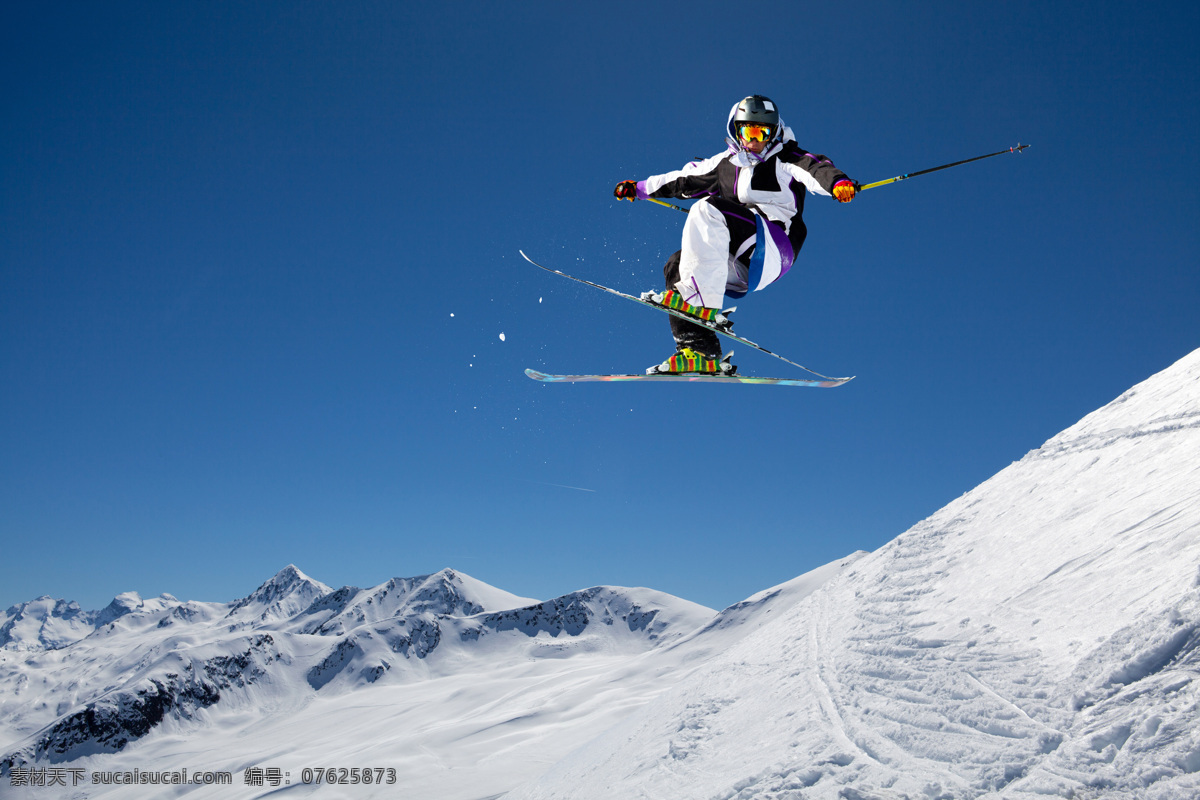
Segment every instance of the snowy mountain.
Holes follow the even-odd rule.
[[[137,592],[127,592],[117,596],[105,609],[85,613],[76,602],[55,599],[45,596],[6,609],[0,625],[0,648],[11,650],[32,650],[55,649],[67,646],[92,633],[95,629],[143,607],[144,602]],[[170,601],[175,599],[165,594],[162,599]]]
[[[257,627],[292,618],[309,608],[316,600],[331,593],[331,588],[310,578],[293,566],[289,565],[263,584],[250,595],[233,603],[225,618],[234,627]]]
[[[1175,800],[1200,794],[1200,355],[1199,350],[1078,423],[874,553],[857,553],[717,612],[647,588],[595,587],[542,602],[509,594],[453,570],[335,590],[288,566],[243,599],[224,604],[122,594],[100,612],[45,597],[9,608],[0,618],[0,797],[130,797],[127,785],[91,781],[98,775],[188,770],[228,773],[233,785],[160,786],[139,796],[247,798],[271,794],[476,800],[691,798],[795,800],[917,800],[1058,797]],[[312,780],[326,769],[371,768],[372,784],[333,788]],[[70,776],[55,790],[29,785],[39,777]]]
[[[1200,363],[1199,350],[1102,408],[847,570],[530,784],[505,795],[506,800],[610,798],[880,798],[1148,798],[1190,800],[1200,796]]]
[[[510,788],[590,737],[595,729],[609,726],[658,691],[684,656],[669,655],[643,668],[639,658],[673,651],[715,616],[715,611],[650,589],[595,587],[543,602],[513,595],[452,570],[413,578],[394,578],[376,587],[332,589],[289,565],[245,598],[229,603],[181,602],[168,595],[149,601],[127,592],[102,611],[84,612],[76,604],[44,598],[9,609],[3,618],[6,645],[0,652],[0,795],[23,790],[10,784],[58,767],[92,771],[149,770],[178,762],[184,741],[185,763],[242,775],[248,767],[282,763],[299,775],[303,764],[331,764],[331,754],[342,754],[338,762],[397,770],[399,784],[441,797],[480,797],[480,786]],[[121,796],[120,786],[71,786],[77,797]],[[230,786],[199,787],[193,796],[228,795]]]

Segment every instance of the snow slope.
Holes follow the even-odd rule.
[[[232,604],[124,595],[99,612],[47,597],[17,605],[0,615],[0,798],[250,797],[391,797],[484,800],[699,798],[706,800],[953,800],[1051,797],[1177,800],[1200,794],[1200,360],[1199,350],[1088,417],[874,553],[857,553],[718,612],[646,588],[595,587],[543,602],[508,594],[455,571],[334,590],[291,566]],[[122,785],[11,786],[13,772],[66,767],[84,771],[206,770],[231,772],[234,786],[159,786],[135,794]],[[394,769],[395,785],[304,785],[304,768]],[[280,786],[244,784],[250,768],[279,769]]]
[[[339,788],[300,785],[305,767],[369,767],[395,770],[395,785],[354,787],[354,797],[391,797],[402,786],[404,796],[469,800],[496,796],[540,772],[796,602],[855,561],[859,554],[763,593],[722,613],[645,588],[595,587],[543,602],[513,595],[452,570],[415,578],[395,578],[375,587],[331,589],[290,565],[245,598],[231,603],[181,602],[169,595],[148,601],[128,592],[101,612],[84,612],[72,603],[44,598],[10,609],[0,621],[9,638],[0,650],[0,797],[45,797],[46,787],[11,785],[15,774],[68,768],[82,770],[83,784],[53,789],[54,797],[128,797],[126,786],[89,785],[91,773],[142,770],[228,771],[236,777],[235,786],[189,786],[170,789],[172,797],[257,797],[280,787],[243,785],[247,768],[279,768],[292,782],[290,793],[321,795]]]
[[[1200,796],[1200,389],[1199,350],[1087,417],[842,574],[532,783],[505,795],[505,800],[678,798],[749,799],[982,798],[1133,798],[1191,800]]]

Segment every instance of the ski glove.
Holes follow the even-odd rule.
[[[614,190],[614,196],[620,199],[627,199],[631,201],[636,200],[638,196],[636,181],[627,180],[618,183]]]
[[[844,203],[848,203],[852,201],[857,191],[857,185],[852,181],[843,179],[835,184],[833,190],[833,195],[838,202]]]

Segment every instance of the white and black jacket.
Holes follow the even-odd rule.
[[[790,128],[782,126],[782,136],[760,155],[744,150],[736,142],[731,111],[729,126],[729,148],[724,152],[703,160],[693,162],[676,171],[650,177],[637,182],[638,198],[698,198],[714,196],[742,205],[779,224],[789,233],[793,223],[802,217],[805,190],[814,194],[831,195],[835,183],[848,178],[827,156],[811,153],[798,145]]]

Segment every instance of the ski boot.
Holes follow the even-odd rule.
[[[719,330],[728,331],[732,328],[733,321],[718,309],[702,306],[691,305],[684,300],[680,292],[674,289],[668,289],[662,292],[647,291],[642,293],[640,299],[667,308],[680,312],[708,326]]]
[[[681,349],[665,361],[646,370],[646,374],[702,374],[731,376],[735,374],[737,369],[731,362],[732,352],[719,359],[715,357],[705,355],[686,347]]]

